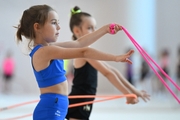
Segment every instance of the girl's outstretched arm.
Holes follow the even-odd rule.
[[[132,94],[132,93],[124,84],[120,79],[119,81],[119,79],[115,72],[110,69],[109,68],[105,63],[106,62],[89,59],[86,59],[87,62],[102,74],[108,79],[111,84],[112,82],[112,85],[118,89],[121,93],[126,94]],[[131,98],[127,97],[127,103],[132,104],[136,104],[138,101],[139,100],[135,98]]]
[[[49,45],[50,46],[45,46],[38,49],[33,56],[32,62],[35,69],[36,70],[38,71],[48,67],[51,61],[51,60],[58,59],[65,59],[82,58],[86,58],[100,60],[107,61],[124,62],[132,63],[129,59],[129,58],[133,53],[135,51],[131,50],[127,53],[122,55],[114,55],[102,52],[92,48],[87,47],[81,48],[65,48],[52,45],[53,46]],[[34,66],[39,66],[38,68]],[[38,65],[41,64],[41,66]]]
[[[93,43],[97,40],[103,36],[108,33],[111,33],[111,30],[110,25],[113,25],[111,24],[107,24],[109,25],[106,25],[95,31],[80,38],[75,41],[73,41],[61,42],[51,43],[51,45],[54,45],[67,48],[77,48],[84,47],[88,46]],[[119,31],[121,30],[121,26],[117,24],[114,24],[114,32],[116,32],[112,34],[116,34]]]
[[[140,91],[135,88],[132,84],[128,82],[126,78],[115,68],[104,63],[104,64],[116,74],[119,79],[120,80],[121,80],[124,85],[134,94],[135,94],[139,97],[140,97],[146,102],[148,100],[150,100],[150,95],[145,92],[147,91]]]
[[[47,47],[43,47],[38,51],[42,51],[43,52],[39,52],[42,53],[42,54],[40,55],[40,54],[38,55],[40,56],[43,54],[45,55],[43,56],[47,58],[46,59],[50,60],[55,59],[64,59],[81,58],[86,58],[99,60],[108,61],[123,62],[127,62],[131,64],[133,63],[129,60],[129,58],[134,52],[134,50],[131,50],[126,53],[122,55],[116,55],[105,53],[101,51],[91,48],[87,47],[81,48],[65,48],[54,46],[45,46]]]

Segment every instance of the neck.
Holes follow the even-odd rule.
[[[38,42],[34,42],[34,46],[36,46],[40,44],[44,46],[48,46],[49,44],[45,42],[46,43]]]

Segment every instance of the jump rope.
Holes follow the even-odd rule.
[[[157,76],[163,84],[169,91],[172,95],[178,102],[180,105],[180,100],[171,89],[163,79],[160,75],[151,64],[150,62],[154,63],[154,64],[164,75],[180,92],[180,87],[165,73],[162,69],[142,48],[129,33],[123,26],[122,29],[124,32],[135,46],[138,50],[139,52],[147,63]],[[87,102],[83,102],[69,105],[68,109],[69,108],[80,106],[88,104],[92,104],[94,103],[101,102],[109,100],[118,99],[118,98],[131,97],[137,98],[138,97],[134,94],[128,94],[124,95],[80,95],[82,96],[76,95],[72,96],[68,96],[69,99],[73,99],[88,98],[101,98],[101,100],[96,100]],[[0,108],[0,112],[14,108],[26,105],[29,104],[36,103],[40,100],[33,100],[35,101],[31,101],[18,104],[6,107]],[[31,114],[26,114],[26,115],[15,117],[14,118],[0,119],[1,120],[14,120],[23,118],[28,117],[33,115]],[[114,28],[115,26],[115,24],[111,24],[110,27],[110,32],[111,34],[115,34]]]
[[[160,71],[161,72],[162,72],[167,79],[180,91],[180,87],[170,78],[158,64],[149,56],[135,40],[123,26],[122,29],[124,31],[131,41],[135,46],[138,50],[140,54],[141,54],[144,59],[148,64],[150,67],[154,72],[163,84],[169,91],[172,95],[177,101],[180,105],[180,100],[171,89],[168,85],[163,79],[160,75],[155,69],[150,62],[154,63],[154,64]]]
[[[106,101],[120,98],[128,97],[132,97],[136,98],[138,97],[134,94],[128,94],[124,95],[80,95],[68,96],[69,99],[73,99],[88,98],[102,98],[99,100],[97,100],[85,102],[78,103],[69,105],[68,108],[76,107],[78,106],[82,106],[88,104],[92,104],[94,103]],[[10,106],[6,107],[0,108],[0,112],[14,108],[26,105],[29,104],[36,103],[40,100],[34,100],[32,101],[26,102]],[[15,120],[23,118],[32,116],[32,114],[27,114],[25,115],[16,117],[4,119],[0,119],[1,120]]]

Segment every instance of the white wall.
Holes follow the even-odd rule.
[[[156,9],[157,13],[157,17],[156,23],[157,27],[156,32],[156,39],[157,43],[156,44],[158,45],[156,49],[159,51],[163,49],[163,48],[167,48],[169,49],[171,54],[170,55],[170,74],[173,76],[175,76],[175,71],[177,64],[177,49],[180,45],[180,13],[179,15],[180,7],[180,1],[178,0],[170,0],[172,1],[166,0],[157,0],[157,5]]]
[[[7,49],[13,50],[16,63],[16,78],[14,81],[15,91],[23,93],[27,93],[38,94],[39,93],[33,73],[31,67],[29,56],[23,55],[19,49],[14,41],[14,38],[16,30],[11,26],[17,25],[23,11],[33,5],[38,4],[47,4],[51,6],[56,9],[60,17],[60,22],[61,28],[59,40],[60,41],[70,40],[72,35],[69,29],[69,21],[70,9],[76,5],[78,5],[83,11],[91,13],[96,19],[98,28],[105,24],[113,22],[119,23],[129,30],[129,31],[136,39],[139,43],[143,38],[139,36],[144,32],[145,32],[147,36],[154,40],[154,42],[150,42],[152,48],[154,44],[154,49],[159,49],[160,47],[167,46],[171,43],[173,46],[179,44],[179,38],[180,40],[179,31],[180,27],[179,20],[180,22],[179,7],[180,1],[176,0],[170,0],[172,1],[164,0],[148,0],[147,3],[152,3],[150,4],[153,9],[150,9],[144,0],[114,0],[112,3],[112,0],[61,0],[22,0],[0,0],[0,13],[1,17],[0,24],[0,37],[1,35],[0,44],[0,62],[1,62]],[[128,46],[132,46],[132,44],[122,31],[115,36],[109,35],[105,35],[98,41],[92,45],[92,47],[108,52],[116,54],[123,54]],[[117,90],[100,74],[99,75],[99,82],[98,93],[116,93]],[[108,62],[112,65],[117,68],[124,74],[125,64],[121,63]],[[149,14],[149,11],[152,15],[148,16],[149,21],[144,24],[141,24],[142,22],[147,17],[146,15],[142,21],[141,16],[145,14]],[[139,11],[143,11],[140,15],[136,8],[137,6]],[[137,52],[133,56],[138,56]],[[144,26],[149,23],[151,25]],[[148,26],[152,26],[151,30]],[[142,44],[150,44],[145,42]],[[145,4],[148,7],[144,7]],[[138,29],[138,27],[143,29]],[[168,42],[170,40],[171,38],[171,42]],[[155,46],[158,44],[157,48]],[[175,48],[173,50],[175,53]],[[138,69],[136,67],[136,72]],[[135,19],[138,17],[139,19]],[[154,33],[152,32],[154,29]],[[138,6],[137,1],[139,4]],[[172,56],[175,57],[175,55]]]

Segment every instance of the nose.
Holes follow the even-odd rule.
[[[94,32],[95,30],[93,27],[90,31],[90,33]]]
[[[60,30],[60,26],[61,25],[57,24],[57,30]]]

